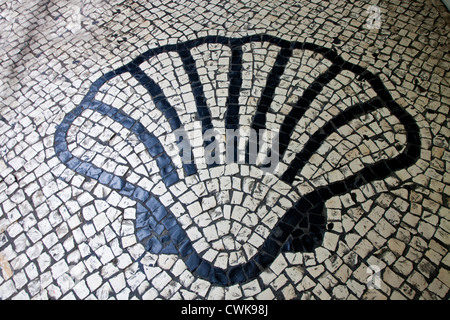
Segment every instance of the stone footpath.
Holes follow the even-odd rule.
[[[0,300],[19,299],[254,299],[261,300],[284,299],[421,299],[448,300],[450,296],[450,175],[449,124],[450,88],[450,14],[440,1],[179,1],[128,1],[74,0],[53,2],[4,0],[0,5],[0,86]],[[252,132],[260,133],[255,149],[246,137]]]

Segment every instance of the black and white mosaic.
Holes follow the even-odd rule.
[[[111,3],[70,1],[56,5],[33,2],[9,4],[4,9],[8,43],[1,42],[7,63],[1,73],[3,90],[0,125],[0,268],[0,299],[448,299],[449,285],[448,145],[449,86],[448,82],[448,15],[444,6],[410,1],[368,4],[362,1],[353,4],[301,2],[169,2],[165,3],[123,2]]]
[[[332,50],[307,43],[290,42],[270,36],[256,35],[242,38],[208,37],[185,43],[158,47],[143,54],[125,66],[107,74],[94,83],[82,103],[65,117],[55,134],[55,151],[61,161],[78,173],[95,180],[137,203],[135,226],[137,239],[151,253],[175,254],[181,257],[191,273],[214,284],[231,285],[252,280],[273,263],[281,251],[310,252],[321,244],[326,227],[325,202],[333,197],[347,192],[369,182],[387,177],[393,172],[408,167],[418,159],[420,151],[419,129],[412,118],[395,103],[379,79],[364,69],[343,60]],[[263,43],[280,48],[251,118],[250,127],[257,130],[265,129],[268,115],[276,113],[269,109],[291,57],[299,60],[305,55],[319,55],[330,61],[330,67],[316,78],[304,91],[282,120],[279,133],[280,147],[278,158],[282,158],[289,145],[290,138],[297,124],[326,85],[336,78],[342,70],[354,73],[353,79],[366,83],[377,96],[350,106],[326,122],[312,134],[301,150],[294,150],[294,157],[283,174],[265,176],[258,167],[250,167],[258,177],[247,184],[248,193],[242,191],[240,184],[236,187],[230,181],[242,173],[238,163],[215,167],[221,178],[228,178],[230,186],[224,195],[223,191],[213,190],[180,202],[176,199],[184,196],[181,190],[186,183],[179,178],[190,176],[207,185],[213,181],[211,169],[206,168],[200,174],[195,162],[183,163],[178,174],[174,163],[156,136],[147,130],[144,125],[121,111],[96,99],[108,81],[118,77],[129,79],[125,84],[121,81],[113,84],[122,93],[132,79],[146,90],[135,90],[151,96],[147,103],[153,107],[149,112],[159,110],[163,124],[167,123],[172,131],[184,127],[177,111],[170,103],[159,83],[151,78],[158,78],[156,73],[143,71],[140,66],[159,59],[160,54],[172,60],[170,66],[178,63],[179,68],[167,72],[178,74],[167,91],[175,94],[171,99],[184,101],[182,92],[178,97],[175,89],[181,87],[180,80],[184,75],[190,85],[185,94],[195,106],[195,112],[190,114],[181,108],[188,117],[188,124],[195,120],[201,123],[201,139],[206,150],[208,144],[203,134],[213,126],[213,121],[223,121],[221,128],[236,129],[245,124],[239,111],[247,107],[239,105],[240,92],[243,85],[243,46],[251,47]],[[276,183],[277,179],[288,190],[298,174],[328,137],[353,120],[384,108],[396,118],[407,137],[401,152],[393,158],[365,166],[360,171],[350,173],[346,179],[333,182],[300,196],[295,190],[288,201],[295,197],[291,207],[277,217],[272,216],[271,225],[264,223],[274,213],[266,208],[270,199],[265,197],[269,191],[281,192]],[[221,45],[232,54],[223,75],[229,82],[223,119],[212,118],[197,67],[202,61],[196,63],[191,53],[194,48]],[[171,206],[164,206],[154,193],[139,185],[139,181],[150,176],[149,171],[139,174],[132,172],[145,162],[143,157],[157,163],[152,173],[159,173],[161,182],[160,187],[167,190],[162,195],[171,194],[172,206],[184,211],[194,218],[194,232],[185,230],[172,212]],[[220,234],[236,244],[230,248],[209,240],[217,240]],[[104,154],[110,148],[122,161],[108,161]],[[120,134],[119,151],[115,150],[116,141],[111,141]],[[263,225],[264,231],[259,232],[250,228]],[[274,188],[267,188],[262,192],[254,193],[271,183]],[[237,193],[241,194],[243,201],[233,200]],[[250,242],[254,235],[258,235],[259,243]],[[223,264],[223,253],[228,256],[228,263]],[[289,82],[283,89],[292,90]],[[279,200],[272,205],[283,207]],[[126,180],[134,173],[131,183]],[[328,159],[329,153],[323,153],[323,157]],[[216,50],[218,56],[222,56],[221,51]],[[178,191],[172,194],[170,187]],[[116,130],[107,130],[115,125]],[[234,169],[232,175],[226,173]],[[249,164],[244,160],[247,169]]]

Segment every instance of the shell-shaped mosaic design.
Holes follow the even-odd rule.
[[[132,236],[153,254],[177,254],[194,275],[219,285],[231,285],[248,281],[258,276],[283,252],[309,252],[321,245],[327,228],[326,201],[377,180],[383,179],[415,162],[420,154],[419,129],[413,118],[392,99],[379,77],[364,68],[344,60],[334,50],[309,43],[286,41],[269,35],[257,35],[240,38],[210,36],[182,43],[164,45],[147,51],[125,65],[104,75],[94,82],[80,104],[66,115],[55,134],[54,147],[59,159],[69,168],[113,190],[122,197],[136,202],[136,217],[129,221]],[[243,156],[232,163],[225,162],[205,163],[206,154],[213,141],[218,147],[226,141],[227,130],[272,130],[279,143],[278,150],[264,154],[278,161],[275,169],[268,173],[264,161],[249,163],[249,146],[243,148]],[[186,135],[193,161],[182,161],[178,137],[173,133],[182,130]],[[217,134],[214,138],[202,136],[213,128]]]

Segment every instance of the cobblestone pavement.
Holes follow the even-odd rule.
[[[448,300],[450,283],[450,174],[449,126],[450,87],[450,15],[441,1],[241,1],[118,1],[82,0],[44,1],[1,1],[0,140],[0,299],[427,299]]]

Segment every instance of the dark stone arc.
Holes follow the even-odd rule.
[[[116,121],[120,118],[120,123],[124,124],[128,123],[127,127],[133,132],[149,151],[150,155],[156,159],[159,169],[167,173],[162,176],[164,183],[168,186],[178,182],[179,178],[177,173],[173,164],[165,161],[158,161],[160,157],[166,158],[167,155],[158,139],[138,122],[115,108],[98,101],[92,101],[90,102],[83,102],[77,107],[65,116],[62,122],[57,128],[55,133],[54,148],[59,151],[57,154],[58,158],[71,169],[81,174],[97,180],[120,192],[126,192],[123,189],[125,185],[130,186],[124,179],[95,166],[94,164],[87,162],[75,156],[69,151],[66,139],[69,128],[75,119],[85,110],[89,109],[100,113],[107,116]],[[136,186],[134,189],[142,189]]]
[[[291,42],[267,35],[254,35],[236,39],[218,36],[211,36],[190,41],[180,44],[171,44],[148,50],[126,65],[106,74],[93,83],[81,104],[68,113],[55,131],[54,144],[55,151],[61,162],[71,169],[110,187],[125,196],[137,202],[136,232],[146,249],[154,253],[162,253],[179,254],[190,271],[197,276],[218,285],[231,285],[248,281],[256,277],[273,262],[282,251],[310,251],[320,245],[326,230],[326,219],[324,213],[324,204],[331,197],[342,194],[375,180],[384,178],[394,171],[402,169],[414,163],[420,155],[420,138],[419,129],[412,116],[395,103],[379,78],[365,69],[344,61],[331,49],[308,43]],[[85,109],[92,109],[110,117],[131,130],[145,146],[154,158],[162,157],[157,162],[164,182],[168,187],[180,180],[176,171],[170,169],[171,163],[167,161],[167,155],[156,137],[146,130],[140,123],[115,108],[94,100],[99,88],[110,79],[125,72],[131,72],[148,85],[147,89],[159,103],[158,107],[167,112],[170,119],[175,119],[163,97],[158,91],[158,86],[150,83],[139,71],[139,65],[153,56],[164,52],[175,51],[185,55],[185,67],[191,68],[192,61],[185,51],[204,43],[219,43],[229,46],[234,54],[231,59],[230,88],[229,119],[236,119],[234,115],[239,115],[239,105],[233,103],[239,95],[242,79],[242,45],[246,43],[267,41],[283,48],[311,50],[321,54],[339,68],[351,70],[358,76],[367,80],[377,93],[382,105],[387,107],[400,121],[406,129],[407,139],[405,151],[395,158],[378,162],[343,180],[317,189],[301,197],[280,219],[258,251],[248,262],[224,270],[203,259],[195,250],[189,238],[174,216],[150,192],[128,182],[124,179],[95,166],[72,155],[68,149],[66,137],[71,124]],[[309,147],[310,151],[316,150],[326,135],[333,131],[338,122],[346,123],[352,118],[342,114],[342,120],[336,118],[317,135]],[[228,120],[228,127],[238,129],[239,121]],[[178,122],[172,121],[171,128],[177,128]],[[362,114],[374,106],[370,105],[367,109],[361,108]],[[324,83],[329,78],[325,78],[317,83]],[[204,106],[200,96],[200,109]],[[197,94],[202,95],[200,89]]]
[[[61,151],[57,154],[59,159],[71,169],[78,173],[92,178],[137,202],[136,232],[139,240],[144,243],[145,248],[153,253],[160,254],[179,254],[186,264],[190,271],[200,277],[219,285],[231,285],[247,281],[254,278],[277,257],[290,232],[294,229],[296,219],[291,213],[298,216],[298,210],[302,211],[310,207],[304,205],[305,201],[299,201],[294,210],[289,210],[284,219],[279,222],[285,224],[283,237],[275,229],[266,240],[257,254],[245,264],[236,266],[226,270],[214,266],[209,262],[200,257],[195,251],[188,236],[171,213],[166,210],[159,201],[147,191],[126,181],[122,178],[101,169],[72,155],[67,158],[66,153],[71,154],[67,147],[66,137],[71,124],[83,110],[90,109],[113,118],[116,114],[120,114],[120,110],[97,101],[87,104],[82,104],[64,118],[55,135],[55,147]],[[136,134],[140,132],[139,139],[147,148],[158,144],[153,135],[135,123],[130,130]],[[169,186],[179,180],[172,182],[171,178],[162,176],[163,181]],[[132,119],[125,115],[121,114],[121,122]],[[88,174],[90,170],[98,170],[95,175]],[[290,218],[289,223],[284,222]]]

